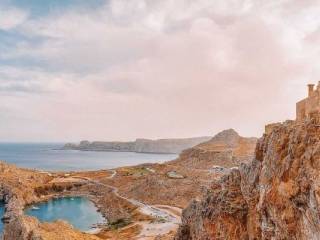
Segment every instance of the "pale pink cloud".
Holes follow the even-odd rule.
[[[8,30],[16,28],[18,26],[26,21],[28,17],[28,12],[21,9],[19,9],[12,7],[7,6],[0,3],[0,30]]]
[[[25,84],[36,91],[38,86],[40,92],[9,93],[1,95],[1,103],[10,113],[3,120],[13,122],[17,127],[11,127],[12,134],[6,130],[0,135],[1,139],[62,140],[98,139],[105,140],[125,140],[140,137],[181,137],[211,135],[223,129],[233,127],[245,135],[260,136],[266,123],[294,118],[295,102],[305,95],[305,83],[320,80],[320,70],[316,63],[319,56],[318,44],[310,43],[311,39],[316,42],[319,25],[315,9],[320,7],[316,1],[303,4],[298,1],[212,1],[206,0],[186,1],[128,1],[116,0],[97,10],[85,11],[71,10],[61,15],[47,16],[41,19],[27,21],[19,29],[24,34],[46,38],[41,44],[31,47],[27,44],[22,44],[6,57],[11,58],[27,57],[41,59],[44,64],[41,68],[11,69],[4,79],[8,85],[16,86]],[[25,122],[33,126],[25,129]],[[31,107],[26,110],[24,103]],[[19,115],[23,124],[19,125]],[[13,74],[19,74],[12,80]]]

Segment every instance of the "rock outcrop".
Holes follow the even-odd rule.
[[[65,150],[71,149],[75,150],[90,151],[126,151],[130,152],[151,153],[179,153],[183,150],[191,147],[203,142],[208,141],[211,137],[197,137],[195,138],[168,139],[149,140],[151,139],[138,139],[132,142],[102,142],[96,141],[92,142],[86,141],[81,141],[80,144],[74,144],[70,143],[66,144],[63,148]]]
[[[240,163],[244,163],[248,162],[253,158],[255,146],[256,146],[257,138],[249,138],[240,136],[236,131],[232,129],[228,129],[221,132],[214,136],[213,138],[206,142],[201,143],[198,145],[191,148],[185,150],[180,154],[179,159],[175,161],[192,168],[207,169],[213,168],[219,166],[227,168],[236,167],[240,165]]]
[[[320,127],[319,120],[312,119],[307,121],[298,123],[291,121],[276,125],[258,141],[255,152],[255,157],[250,163],[241,165],[238,169],[234,169],[229,173],[213,184],[201,201],[193,201],[183,212],[182,223],[176,236],[175,240],[238,239],[297,239],[301,240],[320,239]]]
[[[28,216],[19,216],[12,221],[6,228],[5,230],[3,239],[6,240],[64,240],[102,240],[99,237],[81,232],[75,229],[68,223],[60,220],[52,223],[40,223],[36,218]]]

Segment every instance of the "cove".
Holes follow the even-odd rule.
[[[52,222],[59,219],[67,221],[76,228],[82,231],[89,231],[96,224],[105,222],[105,220],[100,212],[98,212],[96,206],[88,199],[84,197],[63,197],[54,199],[47,202],[43,202],[33,205],[29,207],[25,210],[25,214],[36,217],[42,222]]]
[[[4,204],[1,200],[0,203],[0,218],[1,220],[4,214]],[[3,230],[3,226],[4,228],[3,223],[0,219],[0,237]]]

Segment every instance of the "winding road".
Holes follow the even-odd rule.
[[[178,215],[181,213],[182,209],[176,207],[165,205],[150,205],[146,204],[134,199],[124,197],[119,194],[119,190],[115,187],[107,184],[102,183],[98,181],[90,179],[90,182],[96,184],[106,187],[111,188],[114,194],[118,197],[125,200],[138,207],[139,211],[144,214],[152,217],[160,221],[149,222],[145,221],[146,222],[141,222],[142,229],[140,233],[136,239],[148,239],[155,236],[160,235],[166,234],[172,231],[176,230],[181,221],[181,217]],[[116,170],[109,170],[112,171],[112,175],[106,178],[111,179],[116,176],[117,172]]]

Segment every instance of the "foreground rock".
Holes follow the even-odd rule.
[[[194,201],[183,211],[182,224],[175,238],[177,240],[216,239],[320,239],[320,173],[320,133],[319,120],[313,119],[298,124],[292,121],[288,121],[282,124],[273,125],[267,129],[267,133],[258,141],[254,160],[250,163],[232,171],[218,182],[212,185],[210,189],[202,201]]]
[[[101,238],[95,236],[90,234],[83,233],[74,229],[67,223],[63,221],[57,221],[53,223],[41,223],[35,218],[27,216],[21,216],[14,219],[6,228],[4,234],[4,240],[39,240],[101,240]]]
[[[183,150],[191,147],[203,142],[208,141],[211,137],[198,137],[194,138],[169,139],[149,140],[151,139],[138,139],[132,142],[99,142],[97,141],[93,142],[85,141],[81,141],[80,144],[75,144],[69,143],[64,146],[63,149],[67,150],[69,149],[87,151],[123,151],[145,153],[174,153],[178,154]]]

